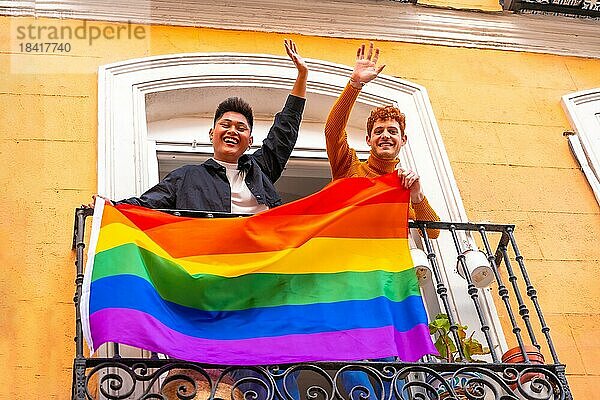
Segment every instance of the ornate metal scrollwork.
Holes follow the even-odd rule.
[[[423,363],[408,364],[398,363],[322,363],[281,366],[216,367],[171,360],[146,360],[121,359],[95,362],[95,366],[85,369],[85,398],[119,400],[125,399],[182,400],[210,399],[227,400],[332,400],[337,399],[360,400],[453,400],[556,400],[568,398],[562,382],[551,365],[463,364]],[[344,380],[349,372],[364,374],[368,379],[368,386],[357,384],[350,388]],[[297,385],[299,381],[301,390],[298,397]]]

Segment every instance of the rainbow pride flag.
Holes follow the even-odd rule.
[[[129,205],[109,206],[99,202],[95,210],[81,306],[84,334],[92,351],[105,342],[119,342],[191,361],[215,364],[244,365],[366,359],[398,355],[401,360],[412,362],[426,354],[437,353],[429,336],[428,323],[408,247],[408,191],[400,187],[394,174],[374,179],[356,178],[338,180],[312,196],[250,217],[211,219],[178,217],[157,211]]]

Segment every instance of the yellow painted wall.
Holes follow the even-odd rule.
[[[417,4],[422,5],[432,6],[445,8],[469,10],[473,10],[493,12],[502,12],[503,9],[499,2],[494,0],[417,0]]]
[[[596,386],[600,386],[600,289],[595,274],[600,272],[600,210],[561,133],[570,128],[559,103],[562,94],[600,86],[600,60],[548,55],[410,44],[380,43],[387,73],[422,84],[428,89],[456,178],[470,219],[517,224],[516,232],[563,362],[567,363],[570,382],[577,399],[600,399]],[[74,353],[73,324],[74,258],[70,251],[74,208],[90,198],[96,187],[97,137],[97,67],[102,64],[151,55],[185,52],[231,51],[282,54],[283,35],[190,28],[145,26],[148,41],[98,40],[91,47],[83,41],[71,40],[72,51],[67,55],[16,54],[13,27],[37,22],[49,26],[80,26],[82,21],[0,17],[0,176],[0,264],[0,374],[6,383],[0,386],[0,399],[65,399],[70,396],[71,366]],[[352,65],[357,41],[292,35],[304,56]],[[92,22],[101,27],[118,25]]]

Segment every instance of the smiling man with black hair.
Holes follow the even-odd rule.
[[[297,51],[295,43],[290,40],[285,40],[286,52],[298,70],[297,78],[281,112],[276,113],[273,124],[259,149],[250,154],[244,154],[252,144],[253,115],[251,106],[242,99],[235,97],[228,98],[219,104],[216,110],[212,127],[209,132],[214,152],[213,157],[198,165],[186,165],[172,171],[156,185],[148,190],[139,197],[133,197],[116,202],[142,206],[147,208],[196,210],[253,214],[280,205],[282,201],[275,189],[274,183],[281,175],[296,142],[305,102],[308,67]]]
[[[305,103],[308,68],[302,57],[298,54],[295,42],[286,39],[285,44],[286,52],[298,70],[297,78],[281,112],[276,113],[273,124],[259,149],[250,154],[244,154],[253,143],[252,131],[254,122],[252,108],[248,103],[237,97],[230,97],[220,103],[216,109],[212,127],[208,133],[215,153],[210,159],[200,165],[186,165],[172,171],[156,185],[148,190],[139,197],[133,197],[116,202],[156,209],[173,209],[254,214],[282,204],[273,184],[281,175],[290,156],[297,139]],[[262,379],[258,373],[248,370],[239,370],[232,374],[235,380],[247,380],[238,387],[246,391],[254,391],[261,394],[260,398],[266,398],[265,388],[267,384],[260,384],[255,381]],[[292,373],[288,383],[288,388],[294,399],[300,399],[296,381],[298,374]],[[283,384],[279,378],[277,385]],[[107,202],[113,202],[102,196]]]

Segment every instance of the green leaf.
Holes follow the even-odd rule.
[[[434,333],[447,334],[450,328],[450,325],[447,314],[437,314],[434,320],[429,323],[430,333]]]
[[[473,333],[469,338],[464,340],[462,343],[462,347],[466,358],[470,361],[477,361],[472,358],[473,355],[482,355],[489,354],[490,352],[489,348],[484,348],[477,340],[473,338]]]
[[[435,342],[434,345],[438,351],[440,355],[440,358],[445,359],[447,358],[447,348],[445,344],[445,338],[443,336],[439,336]]]

